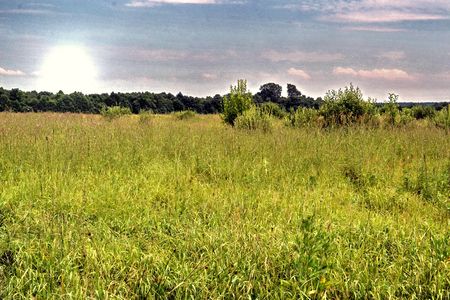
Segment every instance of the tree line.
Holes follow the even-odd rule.
[[[211,97],[197,97],[187,96],[180,93],[176,95],[169,93],[135,92],[129,93],[120,93],[84,94],[80,92],[75,92],[67,94],[61,91],[57,93],[30,91],[23,91],[16,88],[11,90],[0,88],[0,111],[23,112],[57,112],[90,113],[94,114],[99,113],[104,109],[110,107],[118,106],[130,109],[132,113],[138,113],[142,111],[152,111],[160,114],[189,110],[202,114],[211,114],[223,112],[223,96],[218,94]],[[288,97],[282,97],[282,87],[274,83],[269,83],[261,86],[260,91],[252,96],[254,103],[261,104],[267,102],[272,102],[277,104],[287,110],[296,109],[301,106],[303,107],[318,108],[321,104],[321,98],[316,99],[303,95],[293,84],[288,84]]]
[[[0,111],[23,112],[65,112],[98,114],[105,108],[117,106],[130,109],[131,113],[138,113],[142,111],[149,111],[162,114],[188,110],[203,114],[223,113],[223,100],[227,95],[219,95],[204,97],[197,97],[187,96],[180,93],[176,95],[169,93],[135,92],[129,93],[119,93],[85,94],[78,92],[67,94],[61,91],[57,93],[29,91],[23,91],[19,89],[5,89],[0,87]],[[287,112],[303,108],[319,109],[324,103],[321,97],[315,98],[304,95],[292,84],[287,84],[287,97],[282,96],[282,87],[275,83],[268,83],[261,86],[259,92],[251,96],[253,102],[258,106],[268,102],[274,103]],[[447,103],[428,103],[427,106],[439,109],[446,107]]]

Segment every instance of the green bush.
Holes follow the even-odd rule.
[[[285,116],[286,118],[286,113],[284,109],[281,108],[278,104],[271,102],[265,102],[259,106],[261,111],[266,114],[272,117],[278,118],[279,119],[283,119]]]
[[[447,108],[445,108],[437,112],[433,120],[436,126],[441,128],[448,129],[446,130],[450,129],[450,105],[448,105]]]
[[[406,125],[414,121],[417,118],[415,118],[413,110],[408,108],[405,108],[399,112],[399,115],[398,120],[395,121],[395,123],[403,125]]]
[[[384,111],[388,121],[391,126],[396,126],[399,122],[399,115],[400,111],[397,103],[398,99],[398,95],[394,94],[395,93],[390,93],[389,96],[389,100],[384,106]]]
[[[296,111],[292,111],[287,117],[287,125],[289,126],[298,128],[303,127],[311,127],[317,125],[318,125],[319,111],[315,109],[309,108],[305,108],[299,107]]]
[[[366,115],[372,114],[376,111],[373,102],[364,100],[361,90],[357,87],[355,88],[351,83],[350,86],[343,89],[328,91],[324,99],[324,103],[320,110],[320,115],[324,118],[325,126],[344,125],[349,125],[353,123],[359,122],[363,119],[368,119]]]
[[[194,118],[196,115],[196,113],[195,112],[190,110],[185,110],[187,111],[183,111],[175,113],[175,117],[179,120],[185,120]]]
[[[411,112],[412,110],[412,114],[415,119],[432,119],[436,114],[436,110],[433,108],[435,107],[427,106],[417,105],[413,107],[412,106]]]
[[[101,112],[100,112],[102,116],[110,120],[118,118],[125,115],[129,115],[132,113],[131,112],[130,108],[126,107],[114,106],[110,107],[109,107],[101,109]]]
[[[254,106],[247,110],[241,115],[236,118],[235,123],[236,128],[240,129],[253,130],[261,130],[265,132],[270,131],[273,126],[271,117],[266,113]]]
[[[237,86],[231,86],[230,90],[230,94],[223,98],[223,113],[222,117],[225,122],[230,125],[234,126],[237,118],[242,115],[247,110],[251,108],[252,104],[252,95],[247,89],[247,80],[238,80]]]

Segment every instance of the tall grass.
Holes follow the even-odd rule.
[[[21,114],[1,113],[0,118],[0,299],[95,298],[133,299],[140,298],[188,298],[199,299],[222,298],[379,298],[395,298],[448,299],[450,295],[450,248],[449,219],[450,141],[444,130],[432,127],[409,127],[377,129],[355,127],[321,130],[314,128],[296,129],[278,126],[269,132],[238,130],[225,126],[218,116],[197,116],[193,119],[176,121],[170,116],[153,116],[151,122],[140,122],[139,117],[125,116],[110,122],[100,116],[63,114]]]

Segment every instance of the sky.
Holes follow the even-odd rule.
[[[260,85],[270,82],[278,83],[286,90],[286,83],[293,83],[304,94],[316,97],[324,95],[327,90],[340,88],[352,83],[360,87],[365,95],[384,102],[391,91],[400,95],[400,101],[450,101],[450,0],[216,0],[48,0],[38,1],[0,0],[0,86],[28,90],[71,91],[94,92],[163,91],[198,96],[225,94],[238,79],[247,79],[252,92],[257,92]]]

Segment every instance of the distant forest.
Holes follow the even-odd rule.
[[[55,94],[50,92],[23,91],[19,89],[8,90],[0,87],[0,111],[23,112],[65,112],[98,114],[104,108],[116,106],[129,108],[134,114],[143,111],[151,111],[162,114],[180,111],[190,110],[202,114],[222,113],[223,96],[218,94],[212,97],[193,97],[184,95],[180,92],[176,95],[169,93],[135,92],[131,93],[121,93],[85,94],[78,92],[66,94],[61,91]],[[261,86],[259,92],[253,95],[253,101],[257,104],[272,102],[277,104],[287,111],[295,110],[299,107],[314,108],[318,109],[323,103],[322,98],[314,98],[304,95],[292,84],[287,84],[287,97],[282,97],[282,87],[275,83],[268,83]],[[449,102],[430,102],[419,104],[425,106],[432,106],[438,110],[447,106]],[[418,104],[410,102],[399,103],[399,107],[411,107]]]

